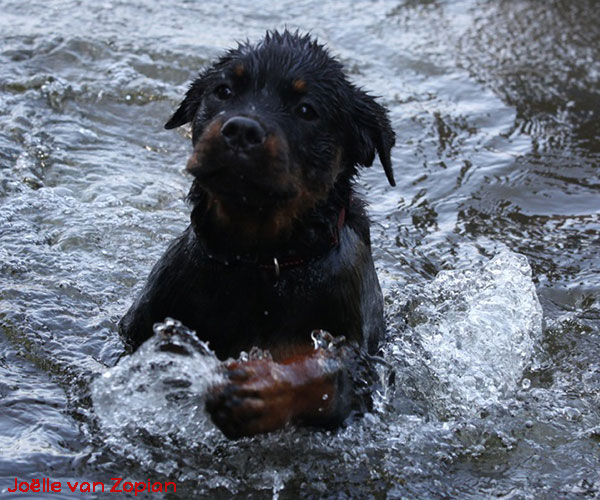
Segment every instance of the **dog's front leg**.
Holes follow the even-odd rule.
[[[215,388],[207,401],[206,406],[214,422],[228,438],[233,439],[271,431],[282,428],[288,424],[315,425],[323,427],[333,427],[340,424],[352,408],[356,393],[351,372],[358,349],[346,346],[330,349],[321,347],[278,361],[267,359],[254,359],[244,362],[238,361],[227,363],[226,370],[229,382],[223,386]]]

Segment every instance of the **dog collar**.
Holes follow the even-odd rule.
[[[301,256],[286,257],[286,258],[274,256],[266,259],[261,259],[257,258],[253,259],[237,256],[226,258],[207,251],[206,256],[209,260],[220,263],[225,266],[233,265],[237,263],[256,267],[264,270],[273,271],[276,279],[279,278],[282,269],[297,267],[301,266],[309,261],[320,257],[332,249],[338,247],[340,242],[340,235],[346,220],[346,210],[343,206],[338,215],[338,220],[332,235],[329,247],[324,251],[318,253]]]

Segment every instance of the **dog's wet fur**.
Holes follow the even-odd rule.
[[[257,44],[244,43],[226,53],[193,81],[182,102],[165,126],[168,130],[191,122],[193,151],[186,165],[194,179],[188,198],[192,206],[191,225],[173,242],[152,270],[143,291],[119,324],[121,337],[131,352],[152,335],[152,325],[171,316],[191,328],[225,361],[255,347],[270,351],[272,358],[225,362],[229,383],[214,389],[206,404],[213,420],[230,439],[278,429],[290,423],[332,427],[340,424],[365,396],[358,397],[356,370],[368,354],[374,354],[384,333],[382,296],[372,260],[369,224],[362,199],[354,192],[353,182],[360,166],[371,166],[377,152],[390,184],[394,185],[390,154],[395,138],[385,109],[374,98],[348,81],[341,64],[310,36],[287,32],[270,32]],[[310,334],[315,330],[324,330],[346,341],[315,346]]]

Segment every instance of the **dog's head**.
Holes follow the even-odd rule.
[[[258,209],[264,214],[266,210],[283,210],[292,218],[326,200],[334,187],[340,183],[349,183],[359,166],[371,166],[377,151],[390,184],[394,185],[390,156],[394,135],[385,109],[366,93],[349,82],[339,62],[330,56],[325,48],[307,36],[286,32],[268,32],[266,37],[256,45],[245,43],[228,52],[213,65],[203,71],[190,87],[183,101],[165,127],[169,129],[191,122],[194,151],[186,167],[195,177],[195,184],[221,205],[244,212]]]

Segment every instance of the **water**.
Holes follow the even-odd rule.
[[[600,150],[600,22],[594,1],[393,1],[253,3],[112,1],[86,5],[71,1],[23,2],[4,0],[0,20],[0,450],[0,492],[14,484],[14,477],[110,482],[110,477],[177,481],[177,497],[248,495],[285,498],[300,496],[481,497],[573,497],[598,495],[600,451],[599,275],[600,214],[598,171]],[[398,139],[392,154],[398,187],[388,188],[378,165],[363,172],[360,189],[369,198],[376,265],[384,289],[389,339],[374,411],[337,433],[291,430],[232,443],[222,438],[201,413],[202,381],[189,378],[173,386],[149,385],[150,405],[134,398],[128,386],[102,377],[123,352],[115,327],[165,246],[187,225],[188,210],[183,201],[190,182],[183,169],[190,150],[187,134],[161,130],[197,69],[237,39],[260,39],[265,29],[285,26],[312,31],[342,59],[354,81],[374,91],[389,108]],[[135,362],[148,371],[154,352],[119,365],[123,377]],[[210,356],[198,351],[196,373],[211,374]],[[164,404],[172,392],[182,397],[175,407]],[[167,358],[181,373],[180,356]],[[64,491],[52,498],[76,496]]]
[[[133,355],[124,359],[118,364],[95,379],[92,385],[94,411],[101,425],[103,436],[111,450],[123,456],[134,457],[145,467],[173,474],[180,472],[176,462],[182,447],[200,453],[205,450],[194,449],[207,442],[209,436],[220,435],[204,409],[205,397],[209,388],[225,381],[219,369],[219,361],[205,343],[198,342],[192,331],[184,330],[180,336],[181,323],[168,318],[165,324],[154,327],[156,334]],[[156,457],[156,445],[160,445],[160,459]],[[163,336],[162,331],[169,331],[169,336]]]

